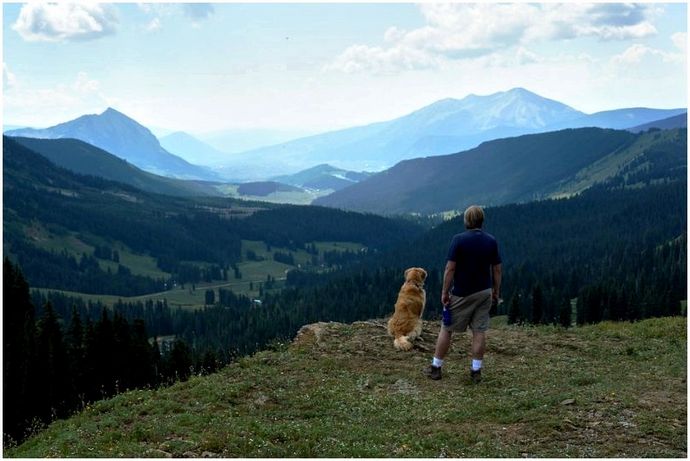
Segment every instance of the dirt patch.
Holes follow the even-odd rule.
[[[309,346],[313,345],[319,347],[323,346],[321,341],[325,331],[333,322],[320,322],[303,326],[298,332],[293,342],[293,344],[300,346]]]

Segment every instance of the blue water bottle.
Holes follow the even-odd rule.
[[[450,326],[452,322],[452,318],[450,308],[449,310],[449,305],[444,305],[442,313],[442,321],[444,326]]]

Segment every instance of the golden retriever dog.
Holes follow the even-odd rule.
[[[390,335],[394,337],[394,347],[398,350],[409,351],[413,346],[411,342],[421,334],[422,328],[422,322],[421,317],[425,306],[426,294],[423,286],[428,273],[422,268],[413,267],[407,269],[404,273],[405,281],[400,290],[398,296],[395,306],[395,311],[388,323],[388,331]]]

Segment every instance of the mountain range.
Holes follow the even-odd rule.
[[[397,119],[307,137],[277,145],[237,154],[227,154],[187,133],[178,132],[162,137],[160,141],[144,126],[127,116],[111,108],[98,115],[88,115],[45,129],[26,128],[6,131],[7,136],[60,139],[73,138],[86,142],[120,158],[145,171],[174,178],[223,182],[274,181],[308,190],[317,190],[321,196],[328,191],[346,189],[368,175],[351,171],[381,170],[397,164],[401,161],[448,154],[470,150],[485,141],[567,128],[592,126],[643,131],[654,126],[665,128],[687,125],[685,109],[660,109],[634,108],[600,112],[588,115],[559,102],[545,98],[521,88],[485,96],[470,95],[462,99],[444,99]],[[62,159],[74,167],[76,158],[89,149],[75,144],[74,158]],[[318,203],[341,205],[338,196],[331,199],[322,198]],[[211,168],[195,165],[189,161],[208,164],[218,161],[227,162]],[[109,169],[102,165],[90,171],[76,171],[92,174]],[[194,194],[199,193],[210,185],[192,186]],[[159,181],[148,190],[165,190]],[[68,143],[52,151],[55,155],[64,148]],[[57,164],[70,167],[53,155]],[[214,195],[218,192],[211,184],[209,192]],[[93,168],[93,157],[88,163]],[[188,184],[181,189],[190,189]]]
[[[49,139],[14,137],[14,141],[49,160],[56,165],[82,175],[87,175],[99,177],[133,186],[143,191],[174,196],[218,196],[222,195],[211,182],[178,179],[161,176],[141,170],[129,162],[81,140],[68,138],[60,139]]]
[[[402,117],[383,122],[320,134],[234,155],[224,166],[241,177],[257,178],[295,172],[320,163],[326,163],[345,169],[378,171],[392,166],[402,160],[453,153],[469,149],[489,140],[567,128],[592,127],[624,129],[685,113],[686,109],[657,109],[639,108],[623,109],[586,114],[559,102],[545,98],[522,88],[514,89],[485,96],[470,95],[462,99],[444,99]]]
[[[463,209],[473,203],[489,206],[559,197],[579,192],[601,181],[617,176],[627,183],[634,183],[634,173],[639,170],[654,172],[659,169],[659,181],[686,175],[687,131],[680,129],[634,134],[628,131],[596,128],[578,128],[489,141],[476,148],[455,154],[406,160],[357,184],[315,200],[313,204],[382,214],[405,213],[432,213]]]
[[[145,127],[126,115],[110,107],[102,113],[85,115],[73,120],[43,129],[28,128],[8,131],[4,134],[9,136],[51,139],[70,138],[78,139],[100,148],[130,162],[143,170],[161,175],[184,179],[209,180],[216,180],[220,179],[217,174],[206,168],[192,164],[164,149],[156,137]]]

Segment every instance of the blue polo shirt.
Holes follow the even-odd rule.
[[[454,295],[463,297],[492,287],[492,281],[491,266],[501,264],[501,259],[496,238],[480,229],[472,229],[456,235],[452,239],[447,259],[456,263],[452,293]]]

